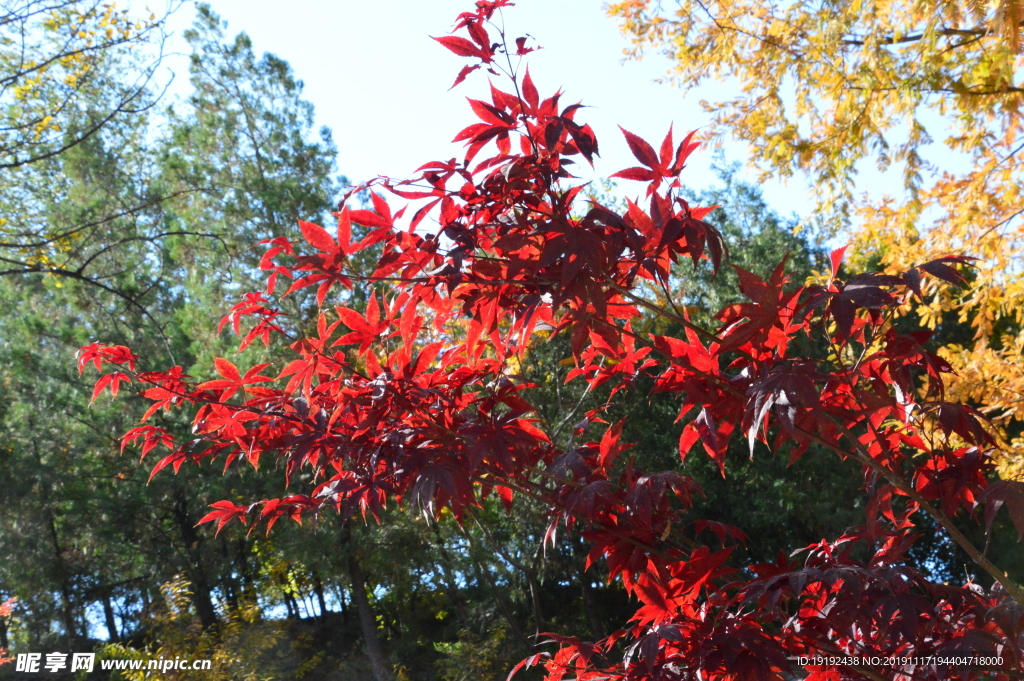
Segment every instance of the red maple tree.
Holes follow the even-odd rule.
[[[16,601],[16,598],[10,598],[0,604],[0,619],[8,617],[12,614],[13,607]],[[14,658],[7,655],[8,651],[4,648],[0,648],[0,666],[14,661]],[[1,627],[4,623],[0,623]]]
[[[670,130],[658,149],[623,129],[638,165],[615,176],[647,183],[646,208],[631,201],[624,215],[594,201],[584,206],[571,164],[598,154],[596,133],[576,118],[581,105],[560,103],[561,92],[543,98],[518,60],[532,49],[522,37],[510,44],[491,18],[508,0],[492,0],[458,16],[455,35],[436,40],[469,61],[454,85],[478,68],[506,78],[511,88],[490,87],[490,100],[468,100],[478,120],[455,137],[466,144],[465,158],[426,163],[408,180],[377,179],[351,192],[339,208],[336,230],[301,222],[302,245],[282,235],[272,240],[260,266],[269,273],[266,290],[248,294],[224,319],[247,345],[285,341],[294,359],[278,369],[215,360],[219,379],[196,383],[180,369],[138,372],[130,349],[93,343],[80,351],[79,367],[117,365],[98,380],[95,394],[131,382],[152,402],[143,422],[161,409],[194,408],[194,440],[181,444],[164,428],[144,424],[126,434],[123,442],[170,449],[152,471],[222,456],[225,466],[275,457],[290,481],[300,469],[314,473],[308,492],[243,505],[221,500],[202,522],[266,522],[332,510],[376,516],[389,500],[460,517],[493,493],[510,505],[518,494],[542,500],[550,510],[549,538],[561,525],[591,541],[588,564],[602,560],[640,605],[625,627],[597,643],[552,633],[553,652],[536,653],[516,668],[543,665],[547,681],[588,680],[848,679],[1019,678],[1024,658],[1024,595],[949,519],[985,506],[987,523],[1003,504],[1024,532],[1024,483],[989,481],[991,439],[977,410],[945,400],[942,380],[950,365],[924,348],[928,332],[898,332],[893,313],[931,276],[957,283],[968,258],[952,255],[912,268],[899,277],[873,273],[839,277],[843,250],[835,251],[827,284],[803,288],[790,287],[781,264],[766,281],[737,267],[745,302],[721,310],[715,331],[692,324],[684,310],[643,297],[652,286],[667,290],[673,266],[685,258],[719,269],[726,252],[721,234],[681,197],[679,175],[695,145],[690,134],[677,145]],[[728,443],[739,435],[797,459],[812,445],[863,465],[869,502],[864,526],[771,563],[737,566],[728,561],[741,530],[688,515],[698,485],[677,471],[641,472],[625,459],[621,423],[610,425],[598,440],[561,450],[541,426],[513,368],[540,328],[569,335],[576,364],[571,379],[613,386],[609,399],[644,375],[680,399],[680,457],[698,445],[725,471]],[[935,583],[903,560],[921,514],[929,516],[994,579],[993,589]],[[317,333],[299,338],[272,300],[284,283],[282,296],[316,286]],[[639,334],[630,322],[642,314],[656,315],[684,330],[678,337]],[[327,305],[333,296],[359,285],[371,291],[364,309]],[[349,261],[370,247],[381,252],[375,272],[361,277]],[[347,207],[347,198],[373,187],[372,210]],[[828,351],[824,360],[800,354],[803,338]],[[414,202],[415,211],[393,210],[383,191]]]

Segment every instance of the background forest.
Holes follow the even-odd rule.
[[[185,95],[171,95],[155,80],[165,16],[139,17],[93,0],[3,0],[0,9],[0,511],[0,602],[15,598],[10,614],[0,618],[0,650],[96,652],[100,658],[210,658],[209,679],[498,680],[531,651],[541,631],[583,632],[597,640],[623,624],[636,607],[600,563],[585,570],[588,545],[571,535],[544,549],[545,511],[522,496],[507,511],[496,498],[458,524],[449,512],[438,520],[392,505],[379,523],[323,517],[316,523],[280,523],[271,534],[197,524],[213,501],[273,498],[282,478],[270,463],[258,470],[202,465],[151,475],[154,458],[141,464],[120,440],[147,408],[138,400],[93,398],[93,376],[79,377],[74,352],[91,341],[119,344],[206,381],[215,357],[232,357],[236,343],[217,324],[242,293],[262,287],[257,241],[295,232],[298,218],[326,225],[347,184],[330,129],[314,130],[313,107],[289,64],[230,31],[209,6],[199,5],[186,39],[191,51]],[[992,417],[1006,453],[992,479],[1021,480],[1024,328],[1021,258],[1019,15],[1015,6],[942,20],[984,27],[951,50],[935,44],[952,36],[925,11],[900,20],[927,24],[913,47],[931,55],[925,75],[908,75],[903,57],[872,61],[871,87],[887,79],[906,83],[892,99],[874,98],[866,109],[818,71],[799,72],[796,113],[782,105],[781,83],[807,62],[784,62],[750,44],[722,44],[732,33],[694,25],[698,13],[627,1],[609,8],[638,50],[667,47],[685,84],[710,76],[745,79],[767,89],[722,107],[722,127],[762,150],[756,160],[765,172],[808,173],[819,186],[836,190],[800,215],[782,215],[720,155],[715,178],[690,179],[690,198],[699,205],[721,205],[706,218],[726,236],[731,263],[765,277],[787,255],[786,270],[798,285],[828,270],[828,244],[853,241],[855,261],[866,268],[893,267],[958,248],[982,258],[967,292],[932,285],[922,306],[906,309],[901,323],[935,329],[928,348],[943,351],[960,373],[954,392]],[[750,538],[734,559],[767,562],[864,522],[862,469],[812,451],[792,464],[784,457],[748,456],[746,441],[730,450],[728,478],[702,453],[679,461],[678,398],[639,388],[620,395],[608,422],[628,416],[623,434],[640,469],[680,469],[700,483],[699,514],[742,528]],[[564,381],[574,365],[568,341],[562,335],[539,339],[519,367],[547,429],[567,447],[583,414],[604,403],[608,392]],[[684,264],[670,282],[693,322],[712,328],[712,313],[740,298],[734,269],[718,273]],[[938,581],[991,583],[959,549],[937,531],[923,533],[907,560]],[[967,132],[952,130],[950,145],[975,159],[970,171],[928,167],[916,151],[930,139],[914,112],[933,104]],[[978,522],[961,513],[955,522],[1017,583],[1024,581],[1024,551],[1005,512],[987,538]],[[907,164],[905,198],[857,202],[854,163],[873,154]],[[815,21],[820,3],[796,3],[784,21],[750,0],[746,14],[721,9],[717,24],[758,16],[752,31],[779,37],[779,26]],[[838,28],[806,52],[883,49],[855,24],[867,11],[834,19]],[[302,292],[287,299],[295,324],[316,325],[314,294]],[[894,153],[885,137],[899,115],[909,119],[909,138]],[[621,203],[622,188],[606,181],[591,192],[607,204]],[[156,414],[154,423],[182,434],[191,426],[177,414]],[[646,332],[681,333],[653,317],[633,324]],[[869,26],[870,35],[911,35],[887,23]],[[967,50],[985,44],[985,73]],[[269,362],[274,351],[255,344],[252,357]],[[717,49],[736,56],[706,70]],[[368,293],[356,291],[346,305],[359,309]],[[19,678],[12,665],[2,665],[0,678]],[[143,678],[116,671],[110,678]]]

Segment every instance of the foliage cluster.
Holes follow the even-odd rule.
[[[168,106],[123,110],[87,137],[47,137],[58,151],[4,177],[3,214],[36,211],[33,224],[83,235],[40,270],[14,245],[3,252],[21,264],[0,278],[0,474],[0,596],[20,599],[12,617],[0,620],[0,647],[18,651],[95,650],[107,658],[212,658],[215,678],[394,679],[398,681],[501,679],[522,659],[521,677],[657,678],[770,676],[786,669],[779,654],[832,650],[914,652],[1001,649],[1010,667],[1020,660],[1020,610],[1008,596],[1024,578],[1012,513],[1021,513],[1019,489],[994,479],[982,419],[940,389],[949,376],[935,352],[963,329],[944,322],[930,339],[896,309],[939,280],[973,276],[950,258],[901,269],[899,279],[850,274],[725,167],[718,188],[690,192],[678,180],[693,139],[653,147],[626,132],[639,164],[618,177],[647,185],[645,201],[584,200],[570,164],[598,153],[595,131],[575,119],[582,110],[542,98],[515,62],[531,50],[529,38],[507,43],[489,22],[500,1],[459,16],[459,34],[438,41],[470,61],[456,80],[484,68],[512,83],[470,103],[479,121],[462,132],[467,159],[429,164],[405,184],[386,180],[348,192],[331,231],[320,228],[337,199],[330,134],[312,132],[312,111],[287,63],[270,54],[258,59],[247,36],[226,40],[221,22],[205,7],[191,33],[191,96]],[[147,68],[139,39],[129,60],[116,44],[95,56],[93,77],[123,93]],[[894,677],[895,670],[807,668],[818,679]],[[67,358],[84,344],[79,362],[108,369],[96,385],[81,380]],[[109,94],[84,88],[74,101],[101,111]],[[420,203],[406,215],[388,205],[386,191]],[[154,476],[124,455],[133,449],[155,459]],[[148,401],[105,397],[139,387]],[[262,533],[285,515],[307,522]],[[231,329],[243,336],[239,351],[219,333]],[[247,247],[267,240],[265,256]]]
[[[845,678],[946,678],[950,665],[917,660],[975,652],[986,661],[952,665],[960,678],[1007,678],[1023,663],[1024,591],[953,520],[983,512],[988,532],[1002,507],[1024,535],[1024,483],[989,479],[996,442],[980,412],[945,392],[949,363],[926,346],[932,333],[900,322],[898,310],[923,298],[927,281],[964,286],[966,257],[947,254],[890,274],[845,272],[842,248],[833,252],[819,284],[791,286],[784,259],[765,278],[734,265],[741,302],[727,304],[701,326],[672,291],[672,270],[683,259],[719,270],[727,251],[723,235],[681,193],[680,175],[695,146],[692,133],[675,145],[671,128],[658,149],[624,129],[623,136],[640,165],[611,176],[646,183],[647,210],[630,200],[622,213],[595,201],[581,211],[571,166],[598,153],[595,131],[575,119],[581,104],[560,105],[561,91],[544,99],[517,61],[533,50],[527,37],[510,41],[492,19],[508,0],[494,0],[458,16],[455,35],[435,39],[470,62],[456,77],[455,86],[480,67],[509,80],[509,91],[491,84],[489,101],[469,99],[477,120],[455,136],[467,145],[463,160],[427,162],[411,180],[379,178],[346,194],[332,231],[300,219],[302,246],[281,235],[265,241],[266,287],[246,294],[221,321],[240,337],[239,353],[260,341],[268,350],[284,340],[288,353],[256,363],[213,358],[217,378],[195,381],[180,367],[142,371],[128,346],[93,343],[82,348],[78,365],[103,371],[93,396],[124,383],[136,384],[151,406],[122,441],[163,452],[153,471],[218,460],[226,472],[275,462],[286,480],[282,497],[216,501],[201,523],[274,526],[283,517],[322,523],[336,510],[347,543],[354,517],[384,521],[390,501],[419,511],[429,525],[450,513],[460,527],[476,524],[501,557],[527,577],[536,633],[545,627],[537,580],[543,548],[581,542],[585,571],[598,564],[609,582],[618,581],[639,607],[616,631],[580,637],[548,632],[554,651],[530,654],[513,671],[543,666],[546,679],[778,679],[799,672],[814,680]],[[631,416],[608,422],[620,400],[644,387],[652,399],[665,394],[683,425],[676,450],[683,462],[699,446],[724,476],[731,441],[741,436],[752,459],[764,445],[794,464],[806,456],[827,456],[860,470],[867,494],[863,522],[834,537],[759,562],[743,560],[747,535],[735,526],[694,513],[702,486],[676,469],[646,471],[622,435]],[[519,374],[538,333],[566,338],[571,364],[566,380],[607,392],[603,404],[551,423],[529,399],[535,387]],[[936,528],[970,558],[991,585],[941,583],[906,559],[922,528]],[[477,516],[493,502],[512,512],[519,500],[541,521],[533,560],[503,551]],[[392,678],[372,617],[360,556],[350,553],[348,565],[364,642],[376,681]],[[275,302],[315,291],[315,324],[302,325]],[[374,191],[367,207],[350,205],[357,191],[375,187],[420,204],[408,217]],[[187,411],[193,437],[185,441],[150,419]],[[377,264],[370,272],[353,266],[353,258],[372,249]],[[360,309],[351,306],[356,288],[369,291]],[[881,670],[871,658],[904,659]],[[814,661],[846,654],[855,662]],[[430,216],[438,228],[416,229]]]
[[[907,307],[929,329],[968,327],[948,335],[941,354],[957,372],[947,380],[950,396],[976,406],[992,418],[1001,447],[997,461],[1005,479],[1019,479],[1024,469],[1024,277],[1020,265],[1024,251],[1021,142],[1022,62],[1020,32],[1024,6],[1019,0],[986,3],[954,1],[769,2],[762,0],[727,2],[628,0],[611,4],[609,10],[633,42],[632,56],[658,49],[674,62],[668,79],[688,92],[710,77],[733,85],[737,93],[732,99],[701,102],[713,116],[713,136],[729,135],[750,145],[751,161],[766,175],[808,177],[821,210],[850,228],[857,263],[878,263],[891,275],[920,262],[954,251],[978,258],[970,286],[962,290],[936,281],[925,283],[925,296]],[[904,190],[870,197],[855,180],[872,160],[881,171],[902,172]]]

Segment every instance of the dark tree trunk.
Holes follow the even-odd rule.
[[[7,650],[9,647],[8,633],[7,630],[6,623],[3,618],[0,618],[0,648]]]
[[[51,544],[54,551],[56,564],[60,582],[61,602],[61,613],[69,647],[74,649],[77,638],[77,633],[74,619],[73,606],[67,567],[63,558],[63,552],[59,539],[53,514],[47,511],[47,518],[49,525]]]
[[[194,522],[188,511],[187,502],[180,488],[175,494],[174,514],[185,546],[188,558],[187,573],[191,584],[192,600],[203,628],[207,629],[217,626],[218,620],[212,598],[212,588],[202,560],[201,547],[202,539],[194,527]]]
[[[584,608],[591,631],[591,633],[595,641],[602,639],[605,635],[601,620],[597,606],[597,601],[589,576],[585,571],[580,574],[582,597]]]
[[[289,590],[288,580],[286,579],[284,575],[279,575],[279,581],[282,587],[282,591],[289,619],[300,620],[300,614],[295,600]]]
[[[348,543],[348,559],[347,564],[351,586],[352,599],[355,605],[362,635],[367,651],[375,681],[394,681],[394,677],[385,657],[378,634],[375,615],[369,601],[366,585],[366,580],[357,556],[354,543],[350,532],[346,527],[341,538]]]
[[[72,601],[70,591],[66,583],[61,586],[62,600],[62,614],[67,637],[71,648],[74,648],[77,637],[77,628],[74,621]]]
[[[237,612],[239,604],[238,595],[238,587],[235,574],[230,568],[232,560],[232,546],[222,534],[220,541],[220,546],[226,568],[222,573],[221,576],[227,606],[230,611]]]
[[[237,567],[239,586],[239,596],[247,598],[253,596],[252,572],[250,568],[250,562],[248,558],[249,550],[249,545],[246,539],[243,538],[238,540],[235,546],[235,556],[234,561]]]
[[[323,585],[318,573],[314,571],[312,575],[313,585],[313,589],[317,599],[320,617],[323,618],[328,611],[326,603]]]
[[[228,574],[223,574],[223,576],[227,606],[232,612],[237,612],[239,606],[238,593],[236,588],[234,579]]]
[[[350,609],[349,607],[350,603],[346,596],[345,590],[342,586],[338,586],[338,591],[340,611],[342,616],[343,623],[347,626],[350,621]]]
[[[535,572],[531,571],[526,572],[531,596],[533,616],[535,627],[535,636],[539,637],[540,633],[546,629],[540,597],[540,585]]]
[[[110,642],[116,642],[119,638],[119,634],[117,628],[109,591],[105,591],[102,598],[102,603],[105,619],[106,627],[108,631],[108,638]]]

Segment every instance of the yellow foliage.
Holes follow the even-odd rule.
[[[80,113],[73,104],[98,61],[120,48],[128,49],[147,40],[154,23],[138,23],[130,18],[126,10],[118,10],[114,4],[103,5],[81,2],[50,2],[34,0],[20,10],[9,13],[0,27],[0,82],[17,106],[7,106],[0,136],[0,156],[31,154],[34,145],[54,142],[49,138],[39,139],[48,128],[59,132],[62,128],[55,119],[61,116],[72,117]],[[40,13],[46,4],[53,5],[49,12]]]
[[[942,349],[958,374],[951,380],[949,399],[971,400],[991,416],[1001,436],[1001,474],[1009,478],[1024,475],[1024,437],[1012,437],[1024,420],[1024,141],[1020,106],[1024,103],[1020,28],[1024,13],[1024,0],[969,1],[881,0],[776,3],[765,0],[680,0],[674,9],[650,0],[626,0],[607,8],[633,42],[633,57],[655,48],[674,60],[669,80],[688,91],[710,77],[736,86],[735,97],[701,103],[713,116],[715,138],[727,133],[749,144],[753,163],[765,177],[805,175],[813,182],[820,212],[839,218],[849,230],[856,266],[873,260],[892,273],[950,252],[979,258],[968,291],[930,283],[916,311],[933,330],[952,317],[971,329],[972,342]],[[878,200],[856,193],[856,167],[872,159],[882,171],[897,163],[902,169],[902,190]]]
[[[0,165],[8,188],[53,184],[52,168],[41,162],[56,158],[90,136],[103,125],[116,125],[120,120],[115,114],[135,111],[145,103],[134,87],[114,86],[105,75],[127,67],[139,47],[155,37],[160,22],[138,22],[114,5],[78,0],[30,0],[5,13],[0,26]],[[6,262],[29,268],[58,268],[65,264],[78,232],[57,230],[41,205],[11,190],[0,197],[0,234]]]

